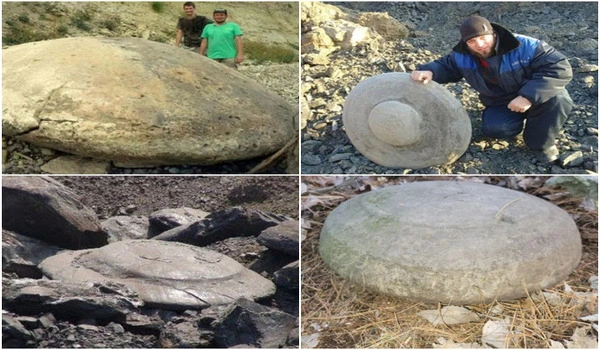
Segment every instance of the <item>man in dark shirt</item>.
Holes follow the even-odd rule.
[[[205,26],[212,22],[205,17],[196,15],[196,10],[194,2],[185,2],[183,8],[186,17],[179,18],[177,25],[177,32],[175,46],[177,47],[181,47],[181,42],[183,37],[183,48],[197,53],[201,43],[201,35]]]
[[[460,28],[461,40],[453,49],[451,53],[433,62],[423,65],[411,73],[411,79],[424,83],[433,80],[439,83],[456,82],[463,78],[480,94],[480,99],[485,107],[482,117],[482,131],[484,135],[495,138],[510,139],[522,132],[525,143],[534,152],[541,163],[550,163],[558,159],[560,153],[554,142],[574,104],[565,88],[572,78],[572,69],[564,55],[543,41],[510,32],[505,28],[482,17],[474,16],[464,21]]]

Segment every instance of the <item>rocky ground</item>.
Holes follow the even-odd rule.
[[[118,216],[125,219],[161,217],[153,213],[163,209],[188,207],[208,212],[227,211],[234,207],[241,207],[251,212],[265,213],[264,220],[298,219],[298,177],[226,177],[113,176],[109,177],[53,177],[80,197],[82,205],[92,209],[105,232],[112,229],[105,224]],[[137,309],[129,314],[126,321],[118,320],[83,319],[53,312],[32,313],[10,303],[15,298],[3,293],[3,347],[61,347],[86,348],[211,347],[226,347],[236,345],[224,339],[217,340],[211,324],[223,310],[218,308],[207,311],[189,310],[175,311],[147,308]],[[275,266],[289,263],[295,259],[265,247],[256,236],[242,236],[219,239],[206,247],[229,257],[270,279],[276,279]],[[245,317],[254,318],[248,310],[264,306],[270,308],[260,311],[290,320],[288,316],[297,317],[299,313],[298,283],[290,288],[278,288],[274,296],[260,302],[260,306],[239,304]],[[5,288],[27,282],[21,277],[25,270],[6,268],[36,255],[25,255],[15,259],[15,251],[8,246],[27,247],[28,243],[23,236],[17,236],[17,244],[9,233],[3,232],[3,284]],[[293,338],[297,339],[297,327],[295,335],[283,335],[289,340],[286,347],[294,347]],[[70,299],[69,288],[65,287],[62,303]],[[76,306],[79,301],[69,301],[64,307]],[[37,302],[45,297],[40,295],[28,298]],[[220,325],[223,335],[228,326]],[[82,296],[82,300],[91,300],[91,296]],[[46,288],[51,289],[51,285],[37,284]],[[126,305],[122,300],[117,309]],[[132,225],[128,231],[135,231]]]
[[[149,3],[104,3],[100,6],[96,4],[60,3],[5,3],[3,7],[3,48],[12,39],[31,41],[48,39],[39,33],[48,33],[50,37],[81,36],[136,37],[167,43],[174,43],[176,18],[181,15],[181,3],[165,3],[162,12],[153,11]],[[243,27],[246,40],[271,44],[297,47],[297,16],[293,15],[297,9],[297,5],[273,3],[259,7],[241,3],[202,3],[197,5],[197,13],[209,16],[213,8],[227,6],[231,13],[230,19],[236,21]],[[3,136],[3,174],[29,174],[54,173],[51,169],[43,166],[51,160],[68,154],[59,151],[44,148],[10,137]],[[298,64],[256,63],[249,57],[239,68],[240,72],[259,82],[294,105],[298,105],[298,79],[289,79],[298,76]],[[92,173],[131,174],[236,174],[247,173],[269,157],[232,162],[210,166],[187,165],[144,168],[127,168],[116,166],[112,163],[100,161],[100,168],[102,172],[92,171]],[[288,166],[284,154],[258,172],[273,174],[285,174]],[[263,16],[277,19],[272,21],[264,21]]]
[[[303,48],[302,87],[303,102],[301,145],[301,166],[303,174],[366,174],[370,173],[393,174],[489,174],[522,174],[541,173],[570,174],[597,173],[598,160],[597,73],[597,3],[413,3],[388,2],[334,2],[350,19],[363,12],[387,12],[409,28],[409,37],[402,40],[388,40],[381,44],[370,42],[360,44],[349,50],[337,49],[330,54],[322,53],[323,63],[308,62]],[[445,85],[462,103],[472,121],[473,133],[471,142],[465,154],[454,164],[417,169],[396,169],[379,166],[358,153],[345,134],[342,119],[342,112],[344,101],[350,90],[359,82],[369,77],[388,72],[409,72],[421,65],[448,53],[459,39],[458,28],[462,20],[469,15],[481,15],[516,32],[545,40],[566,55],[573,67],[574,77],[567,89],[576,104],[557,141],[562,156],[557,163],[549,165],[540,164],[519,138],[513,142],[483,138],[480,131],[480,114],[483,109],[476,92],[463,82]],[[303,34],[310,30],[303,18]]]

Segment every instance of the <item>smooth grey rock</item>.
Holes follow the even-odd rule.
[[[107,244],[107,235],[101,229],[100,224],[94,212],[83,204],[78,196],[67,187],[51,178],[40,176],[29,177],[3,176],[2,181],[2,228],[61,247],[71,249],[80,249],[98,247]]]
[[[222,317],[215,322],[215,341],[219,347],[232,347],[238,345],[249,345],[264,348],[280,348],[284,346],[288,337],[289,331],[295,327],[296,317],[272,308],[267,307],[246,299],[239,299],[226,311]]]
[[[212,305],[229,304],[241,297],[252,299],[262,299],[275,293],[275,285],[256,273],[245,268],[234,260],[224,255],[210,250],[181,243],[152,240],[132,240],[113,243],[102,248],[62,253],[44,260],[39,266],[45,275],[53,279],[68,281],[114,281],[125,285],[138,293],[140,297],[148,306],[173,310],[203,309]]]
[[[299,257],[299,222],[296,220],[287,220],[275,226],[270,227],[264,230],[257,238],[257,242],[269,248],[295,257]]]
[[[329,215],[322,229],[319,250],[324,261],[341,276],[386,294],[428,302],[440,302],[457,305],[515,299],[541,289],[551,287],[565,278],[577,267],[581,256],[581,239],[577,227],[567,212],[546,201],[524,193],[495,186],[468,182],[431,181],[409,183],[359,195],[343,203]]]
[[[471,122],[466,112],[460,103],[447,89],[433,81],[426,84],[412,81],[408,73],[386,73],[363,80],[349,93],[344,106],[343,119],[346,132],[350,140],[359,152],[377,164],[389,167],[420,168],[435,165],[449,164],[457,160],[467,149],[471,136]]]
[[[170,229],[181,226],[193,223],[202,219],[211,213],[209,213],[198,209],[182,207],[184,208],[174,208],[158,210],[149,215],[149,219],[152,233],[161,233]]]
[[[134,239],[147,239],[149,231],[150,225],[148,218],[144,216],[126,216],[123,215],[111,217],[101,222],[102,229],[108,236],[109,243],[111,243],[123,240]]]
[[[158,240],[180,242],[198,246],[205,246],[224,239],[234,237],[240,237],[257,236],[264,230],[269,227],[274,226],[284,221],[289,220],[286,216],[249,210],[241,207],[234,207],[228,209],[217,211],[207,216],[203,219],[190,224],[174,228],[152,238]]]
[[[6,230],[2,230],[2,272],[13,272],[22,278],[40,278],[43,276],[37,265],[46,258],[55,254],[62,250],[61,248],[49,245],[44,242]]]
[[[282,147],[294,137],[294,118],[297,108],[255,81],[206,57],[181,50],[174,50],[172,45],[137,38],[73,37],[15,45],[2,50],[3,113],[2,118],[2,133],[42,146],[82,156],[140,165],[209,164],[252,158],[273,153]]]
[[[3,291],[2,295],[3,307],[18,314],[35,315],[42,313],[49,313],[61,319],[74,320],[85,318],[93,319],[103,322],[113,321],[120,322],[124,321],[127,314],[136,310],[144,304],[135,293],[128,289],[124,285],[108,281],[88,282],[81,282],[23,279],[3,280]],[[47,327],[55,322],[50,319],[39,318],[41,325]]]

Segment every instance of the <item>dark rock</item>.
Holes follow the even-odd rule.
[[[203,246],[232,237],[238,237],[257,236],[264,230],[269,227],[274,226],[290,218],[280,215],[249,210],[239,207],[232,208],[218,211],[211,214],[201,220],[185,226],[175,228],[165,232],[152,238],[157,240],[174,241],[185,243],[198,246]]]
[[[35,347],[35,341],[36,337],[35,334],[26,329],[17,319],[16,317],[3,313],[2,318],[2,348],[26,348]]]
[[[18,280],[3,280],[3,288],[2,295],[3,307],[21,315],[34,315],[42,313],[51,313],[38,319],[42,327],[47,328],[55,324],[54,316],[66,320],[78,320],[84,318],[92,318],[100,322],[123,322],[127,314],[138,309],[143,304],[132,291],[128,290],[125,286],[113,282],[93,283],[73,283],[66,281],[20,279]]]
[[[210,347],[214,334],[212,331],[205,329],[199,328],[197,322],[193,322],[192,320],[185,321],[176,323],[172,322],[167,323],[161,330],[159,341],[161,347],[166,348],[197,348]]]
[[[59,252],[61,248],[49,245],[42,241],[9,231],[3,229],[2,234],[2,272],[13,272],[22,278],[42,278],[42,273],[37,266],[42,260]]]
[[[184,208],[166,209],[156,211],[150,214],[149,218],[150,226],[150,238],[163,232],[179,226],[187,225],[205,218],[210,213],[197,209],[190,208],[182,207]]]
[[[221,318],[215,322],[215,342],[220,347],[231,347],[242,344],[266,348],[278,348],[283,347],[286,343],[290,330],[295,328],[296,318],[288,314],[256,303],[246,299],[238,299]]]
[[[2,182],[2,200],[3,228],[24,235],[61,247],[71,249],[81,249],[101,246],[107,244],[107,235],[102,231],[94,212],[83,204],[77,195],[68,188],[51,178],[39,176],[35,177],[17,177],[5,176]]]
[[[269,248],[295,257],[299,257],[299,222],[295,220],[288,220],[277,225],[266,229],[258,236],[257,241],[261,244]]]
[[[296,261],[285,266],[274,273],[275,279],[275,284],[279,287],[290,289],[299,289],[299,261]]]
[[[102,229],[108,236],[108,242],[112,243],[123,240],[132,239],[144,239],[148,238],[148,233],[150,225],[147,217],[141,216],[113,216],[101,222]]]

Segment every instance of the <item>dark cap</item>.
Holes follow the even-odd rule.
[[[491,23],[486,19],[482,17],[478,16],[472,16],[463,22],[460,28],[461,39],[465,42],[472,38],[479,36],[486,35],[494,33]]]
[[[218,13],[222,13],[227,15],[227,10],[222,8],[218,8],[220,9],[215,9],[213,12],[213,14]]]

